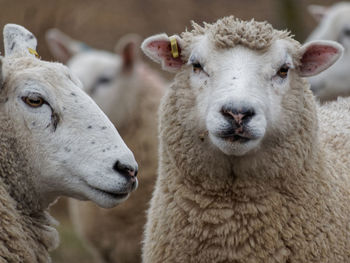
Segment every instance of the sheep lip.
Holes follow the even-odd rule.
[[[112,197],[116,199],[122,199],[126,198],[129,194],[130,193],[113,193],[101,190],[102,193],[103,191],[103,193]]]
[[[238,135],[234,135],[230,136],[220,137],[227,141],[232,142],[236,142],[245,143],[251,140],[250,138],[245,137]]]
[[[108,191],[101,189],[90,186],[91,188],[101,194],[109,196],[110,198],[117,199],[122,199],[126,198],[129,194],[129,192],[123,192],[125,193],[118,192],[114,192]]]
[[[229,132],[222,132],[218,134],[217,133],[217,138],[218,137],[226,141],[233,142],[245,143],[251,140],[253,140],[257,139],[256,136],[254,136],[251,134],[244,132],[246,133],[240,134]]]

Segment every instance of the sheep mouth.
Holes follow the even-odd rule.
[[[238,133],[230,131],[226,131],[228,132],[222,132],[216,135],[220,138],[224,140],[232,143],[235,142],[242,143],[246,143],[252,140],[258,139],[254,135],[248,132]]]
[[[118,199],[122,199],[126,198],[129,194],[130,193],[115,193],[101,190],[100,191],[106,195],[108,195],[112,197],[113,198]]]
[[[236,135],[222,137],[222,136],[220,137],[226,141],[233,142],[245,143],[251,140],[250,138],[244,137],[240,135],[234,134]]]
[[[124,199],[128,197],[129,193],[130,192],[116,192],[108,191],[100,189],[93,187],[90,186],[94,191],[98,193],[108,197],[112,199]]]

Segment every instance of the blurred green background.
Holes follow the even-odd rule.
[[[201,21],[212,22],[223,16],[234,15],[243,19],[267,20],[277,29],[290,29],[298,41],[303,41],[316,25],[316,21],[307,13],[307,5],[312,4],[330,5],[339,1],[325,0],[246,0],[242,1],[232,0],[103,0],[0,0],[0,26],[3,27],[7,23],[16,23],[24,26],[32,32],[38,39],[38,51],[41,57],[46,60],[54,60],[49,51],[45,41],[45,33],[48,28],[56,27],[74,38],[85,42],[91,46],[112,51],[119,38],[128,33],[139,33],[143,38],[156,33],[165,32],[169,34],[180,33],[190,26],[190,21],[203,22]],[[61,222],[59,228],[61,239],[60,248],[52,253],[53,262],[71,262],[88,263],[93,262],[92,257],[87,251],[74,233],[67,214],[65,198],[58,202],[51,210],[52,214]]]

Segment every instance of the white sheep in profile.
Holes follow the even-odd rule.
[[[336,99],[339,96],[350,96],[350,2],[341,2],[329,7],[314,5],[309,6],[309,11],[319,22],[319,24],[306,40],[306,42],[316,40],[331,40],[336,41],[343,45],[344,49],[343,57],[336,62],[334,66],[316,76],[309,78],[312,90],[318,99],[322,102]]]
[[[73,39],[57,29],[52,29],[47,32],[47,42],[52,52],[56,58],[67,63],[69,67],[79,78],[83,82],[85,91],[90,95],[112,121],[129,147],[134,153],[141,168],[140,185],[136,194],[131,196],[129,200],[115,208],[107,210],[99,208],[90,202],[81,202],[74,200],[70,200],[69,205],[70,211],[76,230],[84,240],[89,244],[88,248],[103,262],[140,262],[141,254],[141,244],[143,228],[146,221],[145,213],[155,182],[158,159],[157,150],[158,146],[157,133],[157,113],[160,100],[165,90],[166,85],[164,80],[144,63],[139,55],[140,38],[135,35],[128,35],[119,40],[116,47],[116,52],[110,52],[89,48],[81,42]]]
[[[5,56],[1,57],[0,122],[0,209],[1,213],[0,226],[0,262],[50,262],[48,252],[58,245],[57,231],[52,227],[53,220],[46,211],[50,204],[60,196],[67,196],[92,201],[103,207],[112,207],[124,201],[137,186],[136,174],[137,165],[131,152],[124,143],[113,125],[92,99],[82,91],[80,81],[62,64],[42,61],[37,57],[36,46],[37,42],[34,35],[21,26],[9,24],[4,27],[4,40]]]

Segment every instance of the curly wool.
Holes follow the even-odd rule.
[[[57,232],[53,227],[54,219],[46,212],[40,209],[39,205],[36,201],[38,196],[33,189],[31,182],[33,178],[33,171],[23,155],[25,149],[19,146],[16,140],[16,132],[12,127],[6,117],[1,112],[0,145],[0,213],[1,217],[0,224],[0,262],[51,262],[49,252],[57,247],[59,241]]]
[[[272,25],[266,22],[258,22],[253,19],[249,21],[243,21],[233,16],[229,16],[218,20],[213,24],[204,23],[204,27],[201,27],[198,23],[192,22],[193,30],[182,33],[181,36],[185,43],[185,47],[194,40],[194,36],[204,35],[204,34],[208,35],[210,40],[214,43],[217,48],[231,48],[237,45],[242,45],[252,49],[260,50],[267,49],[275,39],[287,39],[293,42],[296,42],[292,38],[289,31],[283,31],[275,30]]]
[[[256,159],[229,158],[215,151],[210,152],[206,141],[201,142],[198,135],[201,131],[194,129],[188,114],[192,98],[184,88],[177,86],[164,99],[161,107],[160,146],[161,157],[158,180],[149,211],[145,234],[143,257],[144,262],[278,262],[348,262],[350,258],[350,229],[349,225],[350,211],[348,204],[350,200],[349,162],[339,162],[336,152],[330,155],[330,137],[322,138],[324,148],[318,142],[316,111],[310,91],[305,91],[310,102],[305,105],[297,105],[301,108],[310,107],[304,114],[291,106],[290,111],[300,115],[298,128],[284,135],[284,140],[276,140],[276,147],[264,152]],[[345,149],[338,142],[334,148],[341,149],[344,161],[350,153],[350,148]],[[349,111],[343,108],[343,112],[349,115]],[[291,98],[294,102],[301,98]]]
[[[342,142],[350,141],[350,128],[343,123],[350,123],[350,98],[337,106],[333,104],[324,109],[316,105],[307,82],[294,74],[290,75],[291,87],[282,99],[282,108],[286,117],[281,124],[283,128],[272,138],[263,141],[258,153],[245,157],[228,156],[213,147],[206,136],[203,140],[204,129],[197,125],[196,115],[192,114],[196,95],[190,88],[188,72],[182,71],[176,77],[172,88],[163,99],[160,108],[160,152],[159,173],[146,224],[143,251],[143,263],[172,262],[307,262],[350,262],[350,176],[350,165],[348,159],[350,148]],[[295,51],[294,59],[298,62],[299,56]]]

